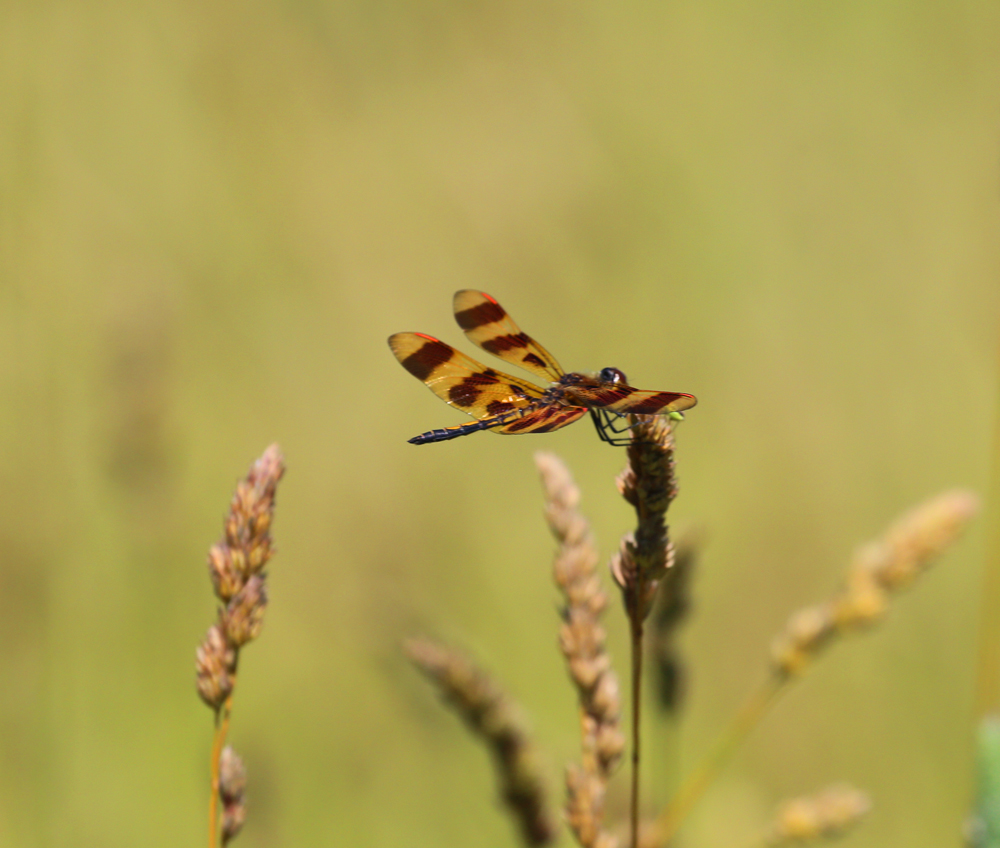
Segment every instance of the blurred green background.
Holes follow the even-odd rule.
[[[250,814],[238,845],[511,846],[515,835],[495,800],[488,760],[399,654],[401,637],[425,631],[467,647],[520,697],[539,735],[556,799],[564,763],[577,755],[576,709],[555,644],[557,602],[532,452],[547,447],[571,464],[606,555],[632,520],[613,486],[624,452],[601,445],[586,422],[547,437],[474,437],[417,449],[406,438],[463,420],[403,371],[384,345],[390,332],[418,329],[470,350],[449,312],[454,289],[488,290],[570,370],[620,366],[638,387],[694,392],[701,401],[678,433],[682,492],[672,511],[674,524],[699,523],[710,538],[694,585],[696,610],[682,641],[692,680],[684,721],[675,734],[650,717],[647,810],[666,798],[672,775],[692,766],[765,667],[769,642],[793,610],[830,593],[852,549],[918,500],[954,484],[987,491],[997,380],[1000,160],[1000,8],[995,3],[465,2],[10,2],[0,8],[0,611],[0,846],[204,845],[211,716],[193,691],[193,653],[215,610],[204,564],[237,480],[271,440],[284,448],[289,469],[279,493],[267,623],[242,660],[231,739],[248,763]],[[845,778],[873,793],[876,808],[851,845],[957,845],[971,790],[976,638],[985,520],[870,633],[841,643],[774,709],[685,828],[685,845],[750,845],[779,799]],[[618,608],[607,619],[615,658],[626,656]],[[620,811],[627,780],[620,776],[611,807]]]

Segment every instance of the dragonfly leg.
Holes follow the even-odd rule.
[[[630,426],[624,416],[601,409],[591,409],[590,413],[596,429],[601,440],[613,446],[626,446],[632,443],[632,435],[622,436],[621,434],[629,432]],[[616,427],[617,419],[626,420],[625,426]]]

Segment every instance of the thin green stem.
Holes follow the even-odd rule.
[[[1000,709],[1000,614],[1000,527],[997,520],[1000,516],[1000,395],[994,416],[993,451],[987,526],[991,528],[986,543],[986,553],[982,581],[979,643],[976,680],[976,713],[980,718]]]
[[[757,725],[788,680],[787,676],[771,675],[750,695],[716,743],[713,749],[697,769],[684,780],[677,794],[657,820],[652,844],[666,845],[670,842],[684,820],[714,780],[735,751]]]

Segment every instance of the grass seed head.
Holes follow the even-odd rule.
[[[230,643],[238,648],[259,636],[267,603],[266,585],[262,574],[254,574],[231,600],[220,616],[222,627]]]
[[[777,637],[772,648],[772,666],[778,674],[787,676],[801,673],[814,657],[834,636],[877,622],[886,614],[892,594],[913,582],[958,536],[978,510],[978,498],[968,491],[954,490],[934,497],[902,516],[879,538],[860,547],[851,560],[843,586],[826,602],[793,614],[784,632]]]
[[[228,642],[221,628],[216,624],[209,628],[205,638],[196,651],[196,684],[199,695],[213,709],[218,710],[232,691],[236,657],[236,652]]]
[[[604,830],[603,818],[607,782],[622,757],[625,744],[620,728],[621,700],[617,681],[606,646],[606,634],[599,620],[607,605],[607,597],[597,571],[599,559],[588,522],[579,511],[580,493],[565,465],[553,453],[539,452],[534,457],[541,476],[548,524],[559,545],[553,561],[553,577],[564,599],[559,641],[581,707],[581,763],[569,766],[566,773],[567,800],[565,810],[567,821],[580,845],[586,848],[613,848],[615,839]]]
[[[871,802],[866,794],[848,785],[834,785],[814,795],[792,799],[783,803],[776,812],[769,841],[770,845],[779,845],[791,842],[800,842],[839,835],[857,823],[871,809]]]
[[[486,673],[457,650],[426,639],[412,639],[405,642],[404,648],[411,661],[437,686],[443,698],[450,703],[476,735],[484,741],[492,752],[501,794],[518,825],[527,845],[545,845],[555,840],[556,828],[551,819],[546,801],[544,785],[525,724],[515,703]]]
[[[634,532],[625,536],[612,562],[612,574],[622,590],[626,611],[635,628],[648,616],[658,583],[672,563],[673,554],[666,524],[666,513],[677,492],[674,452],[674,438],[672,422],[667,416],[633,416],[632,431],[633,440],[627,448],[628,465],[617,479],[617,486],[623,497],[636,510],[637,526]]]
[[[224,803],[242,801],[245,793],[247,779],[245,767],[241,757],[227,744],[221,752],[219,778],[220,796]]]
[[[968,523],[979,510],[979,499],[969,491],[954,490],[945,492],[924,502],[900,518],[891,526],[882,539],[871,547],[859,566],[872,570],[883,587],[891,591],[908,585],[938,556],[958,538]]]
[[[222,818],[222,845],[225,846],[239,833],[245,823],[246,815],[246,807],[245,802],[241,801],[238,803],[224,804]]]
[[[218,598],[224,602],[228,602],[242,587],[245,582],[244,569],[233,555],[233,549],[222,543],[217,543],[209,550],[208,561],[209,571],[215,593]]]
[[[793,614],[786,627],[785,631],[776,638],[772,646],[772,661],[775,667],[782,675],[791,676],[802,672],[807,666],[812,658],[835,632],[835,626],[831,616],[830,608],[825,604],[802,609]]]

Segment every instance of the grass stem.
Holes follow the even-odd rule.
[[[749,696],[700,766],[685,779],[676,795],[657,820],[651,844],[666,845],[673,839],[682,823],[739,746],[759,722],[789,679],[784,676],[772,674]]]
[[[210,765],[211,781],[209,819],[209,848],[214,848],[218,845],[219,831],[218,818],[220,783],[220,761],[228,732],[232,701],[231,694],[216,717]]]
[[[630,848],[638,848],[639,838],[640,751],[641,691],[643,664],[643,621],[637,616],[630,616],[631,646],[632,750],[631,761],[632,765],[630,811]]]
[[[976,713],[979,718],[1000,710],[1000,395],[998,395],[994,421],[989,498],[988,535],[986,540],[985,561],[982,583],[976,682]]]

